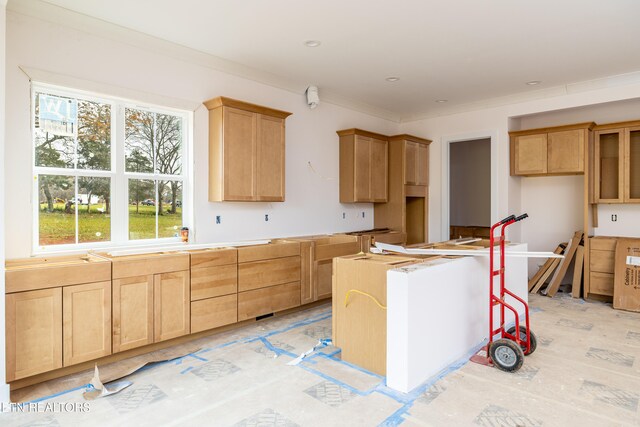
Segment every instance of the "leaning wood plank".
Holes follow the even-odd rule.
[[[551,265],[548,269],[538,281],[535,286],[532,290],[532,293],[537,293],[542,287],[545,283],[546,281],[556,268],[560,262],[560,260],[558,259],[553,259]]]
[[[572,286],[572,298],[580,298],[581,292],[582,277],[583,271],[584,248],[581,244],[577,248],[575,258],[573,279]]]
[[[529,280],[528,285],[528,289],[530,293],[540,278],[548,269],[551,265],[554,259],[548,259],[539,269],[533,277]],[[554,250],[554,254],[562,254],[567,245],[566,243],[562,243]]]
[[[566,251],[566,255],[561,261],[559,266],[544,294],[552,298],[556,294],[565,275],[571,261],[575,255],[579,243],[582,239],[583,235],[583,231],[576,231]]]

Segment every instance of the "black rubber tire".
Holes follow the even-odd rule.
[[[537,339],[535,335],[531,329],[530,331],[530,339],[531,341],[530,350],[527,354],[526,350],[526,344],[521,346],[526,357],[531,354],[536,350],[537,346]],[[521,325],[520,327],[520,340],[526,342],[526,327]],[[515,326],[513,326],[506,331],[513,336],[515,331]]]
[[[494,365],[499,369],[506,372],[514,372],[520,369],[524,362],[524,354],[521,348],[515,342],[508,339],[499,339],[491,343],[489,351],[489,355]]]

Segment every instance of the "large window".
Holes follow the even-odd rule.
[[[114,246],[132,243],[148,243],[153,240],[178,240],[185,219],[183,207],[187,205],[189,183],[186,168],[187,128],[190,119],[187,112],[163,109],[115,99],[87,95],[64,89],[33,84],[33,124],[35,216],[34,246],[37,251],[87,247]]]

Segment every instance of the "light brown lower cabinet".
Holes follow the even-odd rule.
[[[333,259],[325,259],[327,260],[317,261],[315,266],[316,270],[316,290],[317,294],[316,299],[319,300],[332,297],[332,279],[333,263]]]
[[[111,324],[111,281],[102,282],[62,287],[63,355],[64,367],[90,360],[106,356],[111,354],[112,333]]]
[[[62,367],[62,287],[6,294],[6,334],[7,382],[23,378]]]
[[[190,316],[189,271],[173,272],[147,275],[113,280],[113,349],[114,353],[173,338],[188,334],[190,330]]]
[[[238,298],[237,293],[223,296],[199,300],[191,302],[191,333],[194,333],[238,322],[237,310],[238,306]]]
[[[300,280],[296,282],[274,286],[238,293],[238,322],[249,319],[299,306],[301,298],[300,287]]]

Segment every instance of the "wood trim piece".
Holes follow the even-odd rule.
[[[515,131],[510,131],[509,134],[511,136],[519,136],[537,134],[564,131],[580,129],[585,129],[589,130],[594,129],[598,127],[594,122],[584,122],[586,123],[581,123],[552,127],[548,127]]]
[[[640,126],[640,120],[635,120],[633,121],[615,122],[613,123],[601,124],[594,126],[593,130],[597,131],[604,130],[611,130],[628,127],[635,127]]]
[[[221,107],[230,107],[261,114],[285,119],[292,114],[292,113],[263,106],[222,96],[208,100],[203,103],[209,110],[212,110]]]
[[[388,141],[388,137],[385,135],[364,130],[356,128],[349,129],[339,130],[335,132],[341,137],[353,135],[357,135],[365,137],[368,137],[381,140]]]
[[[396,135],[390,136],[388,137],[389,141],[400,141],[402,140],[411,141],[422,144],[428,145],[432,143],[432,141],[424,138],[422,138],[407,134],[398,134],[400,135]]]

